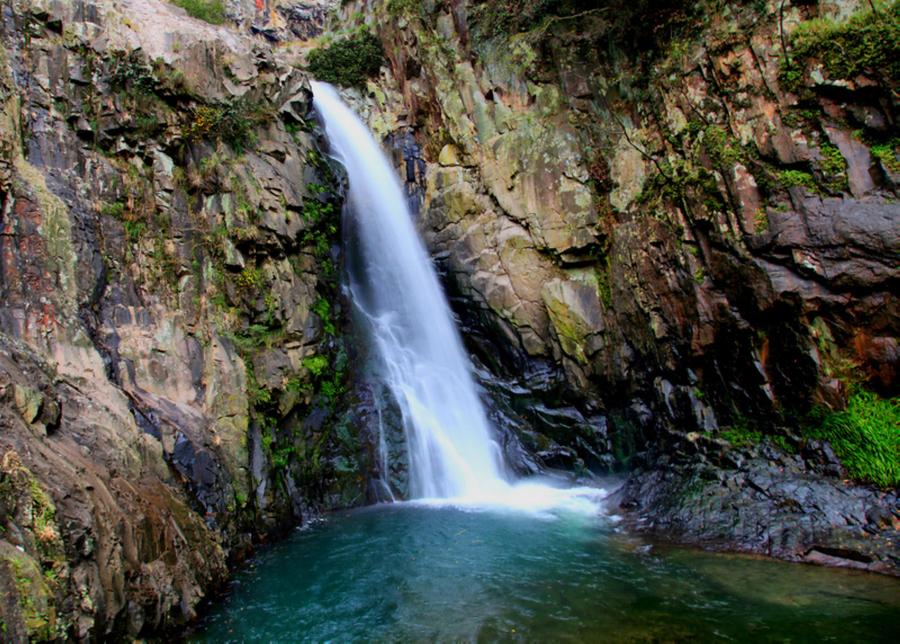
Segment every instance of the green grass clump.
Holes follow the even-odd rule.
[[[900,485],[900,398],[881,399],[876,394],[863,390],[852,393],[846,411],[822,413],[812,418],[814,424],[804,432],[809,437],[828,441],[852,478],[887,488]]]
[[[760,443],[763,437],[761,432],[749,429],[748,427],[741,425],[736,425],[720,432],[720,437],[728,441],[732,446],[740,448],[753,446]]]
[[[792,55],[795,62],[804,62],[810,59],[818,59],[831,78],[852,78],[860,74],[868,74],[896,80],[900,72],[900,2],[895,1],[884,7],[877,12],[866,10],[855,14],[846,21],[838,22],[825,19],[816,19],[802,23],[792,36]]]
[[[805,187],[811,190],[816,190],[815,178],[808,172],[800,170],[787,169],[779,171],[777,175],[778,181],[781,185],[787,188],[800,186]]]
[[[189,15],[193,17],[215,25],[223,25],[226,19],[226,15],[223,0],[169,0],[175,5],[184,9]]]
[[[872,146],[870,150],[871,154],[882,162],[889,171],[896,174],[900,173],[900,160],[898,157],[897,151],[900,146],[900,139],[895,139],[887,143]]]
[[[318,80],[348,87],[362,87],[367,79],[377,75],[384,60],[384,50],[378,38],[369,31],[361,31],[326,47],[318,48],[310,53],[308,69],[309,73]]]

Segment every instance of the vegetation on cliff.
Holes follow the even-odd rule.
[[[191,16],[215,25],[221,25],[225,23],[226,17],[226,13],[223,0],[169,0],[173,4],[182,8]]]
[[[828,440],[852,478],[887,488],[900,486],[900,398],[882,399],[873,393],[860,389],[853,393],[845,410],[829,412],[818,410],[808,419],[810,426],[805,432],[809,437]]]
[[[802,22],[790,37],[791,49],[784,61],[783,77],[790,87],[796,88],[809,61],[818,61],[831,79],[852,79],[863,73],[887,82],[896,82],[900,77],[900,2],[879,2],[880,10],[873,5],[843,21],[820,18]]]
[[[326,82],[348,87],[362,87],[367,79],[377,74],[384,61],[384,52],[380,40],[364,27],[325,46],[310,51],[307,70],[315,79]]]

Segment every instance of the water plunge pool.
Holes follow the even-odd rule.
[[[325,521],[261,551],[233,580],[228,596],[213,606],[191,638],[195,641],[585,641],[708,641],[712,640],[812,642],[831,641],[900,642],[900,580],[876,575],[647,544],[621,532],[612,520],[567,513],[537,517],[523,512],[479,511],[395,504],[333,514]]]

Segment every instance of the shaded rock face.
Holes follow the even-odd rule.
[[[338,292],[341,181],[320,153],[305,76],[260,40],[192,19],[170,4],[153,0],[55,2],[4,3],[0,23],[0,461],[0,586],[4,595],[0,616],[9,638],[94,640],[143,637],[182,624],[255,541],[280,533],[326,508],[363,502],[365,486],[351,426],[343,433],[333,431],[348,376],[343,309]]]

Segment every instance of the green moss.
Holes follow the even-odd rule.
[[[863,73],[896,81],[900,73],[900,2],[895,1],[888,6],[884,2],[882,10],[877,13],[867,10],[856,13],[846,21],[838,22],[825,19],[818,19],[801,23],[791,37],[793,65],[787,65],[782,78],[789,82],[799,82],[797,66],[812,59],[819,60],[830,77],[848,79]]]
[[[776,435],[774,436],[770,436],[769,438],[774,445],[784,452],[788,454],[795,454],[797,450],[788,440],[786,436],[782,435]]]
[[[109,203],[102,206],[100,211],[101,215],[110,217],[121,220],[124,216],[125,210],[125,204],[122,202],[116,202],[114,203]]]
[[[262,347],[269,347],[276,343],[283,335],[283,331],[280,327],[276,327],[260,324],[250,324],[245,328],[231,335],[230,338],[235,344],[239,351],[246,354]]]
[[[314,225],[319,223],[325,219],[334,216],[334,205],[329,202],[322,202],[316,199],[308,199],[304,201],[302,214],[304,219],[309,223]]]
[[[900,398],[883,399],[870,392],[860,389],[851,395],[846,411],[836,412],[823,412],[819,410],[813,413],[805,433],[807,437],[828,440],[852,478],[872,483],[884,488],[900,486],[900,412]]]
[[[250,404],[254,407],[269,404],[272,400],[272,394],[267,387],[261,386],[257,379],[253,365],[252,360],[246,358],[244,359],[247,382],[247,394]]]
[[[873,145],[870,149],[872,156],[878,159],[891,173],[900,174],[900,158],[898,158],[898,149],[900,149],[900,139],[894,139],[888,143]]]
[[[738,448],[753,446],[761,442],[763,437],[762,433],[752,429],[745,423],[736,423],[730,427],[721,431],[719,436]]]
[[[184,9],[189,15],[193,17],[215,25],[223,25],[227,17],[223,0],[170,0],[171,3]]]
[[[673,157],[654,164],[657,170],[645,182],[641,193],[637,198],[638,203],[650,206],[662,201],[681,208],[694,209],[699,213],[723,212],[729,208],[720,190],[716,175],[705,167],[694,154],[685,158]],[[731,161],[740,158],[739,150],[728,142],[727,135],[722,129],[713,127],[706,131],[712,135],[708,139],[714,143],[707,146],[708,141],[705,133],[699,149],[706,150],[715,163],[724,170],[731,167]],[[653,211],[655,216],[665,219],[666,208],[657,208]]]
[[[711,125],[704,130],[703,143],[706,151],[714,165],[721,168],[729,169],[741,161],[743,156],[742,151],[738,143],[730,137],[726,131],[719,126]]]
[[[247,290],[258,290],[264,283],[264,277],[262,271],[259,267],[251,266],[246,266],[235,278],[235,283],[239,288]]]
[[[319,297],[313,306],[313,311],[319,318],[322,323],[325,333],[332,336],[336,336],[336,328],[331,313],[331,308],[329,302],[324,298]]]
[[[132,243],[136,243],[146,228],[145,222],[141,221],[136,221],[126,220],[123,224],[128,240]]]
[[[314,378],[319,378],[328,366],[329,362],[327,357],[320,355],[314,355],[303,359],[302,363],[303,367],[309,371]]]
[[[394,18],[407,17],[417,14],[420,9],[422,4],[417,0],[387,0],[386,5],[387,12]]]
[[[6,559],[13,574],[19,606],[27,633],[30,641],[51,641],[55,639],[56,632],[56,620],[55,609],[52,603],[52,596],[42,576],[39,568],[33,560],[25,554],[12,551],[3,553],[2,558]]]
[[[328,46],[314,50],[309,55],[308,71],[316,79],[327,82],[350,87],[362,87],[367,79],[378,74],[384,60],[384,50],[378,38],[367,30],[362,30]]]
[[[819,163],[820,169],[824,176],[824,186],[831,192],[839,192],[847,189],[848,182],[846,173],[847,165],[845,160],[839,149],[835,145],[825,144],[820,147],[820,151],[822,158]]]
[[[813,176],[809,172],[793,169],[784,169],[777,172],[777,178],[780,185],[786,188],[795,187],[805,187],[811,190],[816,190],[816,184]]]
[[[612,306],[611,268],[611,257],[607,256],[602,265],[595,268],[595,273],[597,281],[597,285],[598,295],[605,308],[608,309]]]

